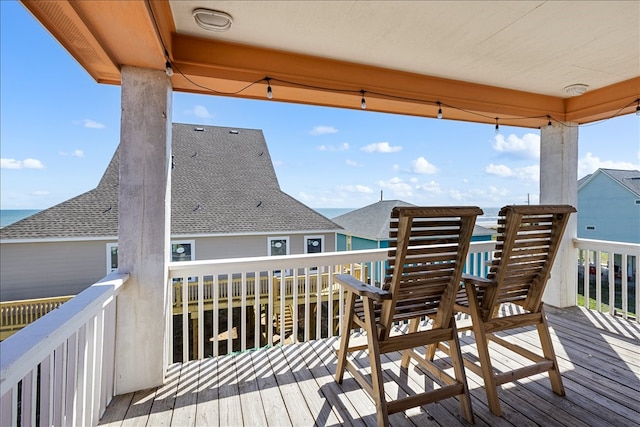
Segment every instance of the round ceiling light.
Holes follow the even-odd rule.
[[[583,94],[587,91],[588,87],[588,85],[582,84],[574,84],[568,86],[564,88],[565,92],[570,96],[578,96]]]
[[[199,8],[193,11],[193,16],[196,23],[202,28],[208,31],[223,32],[229,30],[233,21],[231,16],[224,12],[209,9]]]

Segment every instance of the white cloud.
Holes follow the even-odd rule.
[[[337,152],[338,151],[347,151],[349,148],[349,144],[345,142],[338,146],[326,145],[322,145],[317,147],[318,150],[321,151]]]
[[[438,169],[432,164],[428,162],[425,158],[421,156],[412,162],[412,172],[420,174],[433,174],[437,173]]]
[[[394,177],[387,181],[378,180],[378,184],[381,188],[391,190],[395,198],[396,197],[401,198],[404,197],[411,197],[413,193],[412,191],[413,187],[408,183],[397,177]]]
[[[358,193],[369,194],[373,193],[373,191],[370,187],[363,185],[358,185],[340,185],[336,186],[337,190],[352,193]]]
[[[524,158],[540,158],[540,139],[539,135],[528,133],[521,138],[512,133],[505,139],[503,135],[501,134],[496,135],[494,140],[493,147],[496,151],[517,157]]]
[[[69,152],[60,152],[58,153],[62,156],[69,156],[81,158],[84,157],[84,153],[83,150],[82,150],[77,149],[72,152],[68,153]]]
[[[377,143],[373,143],[365,146],[361,148],[362,151],[369,152],[375,152],[386,153],[397,152],[402,150],[402,146],[392,146],[387,142],[379,142]]]
[[[489,174],[495,175],[503,177],[507,177],[512,176],[512,172],[510,168],[504,165],[497,165],[491,164],[485,168],[485,172]]]
[[[199,118],[210,118],[213,116],[212,115],[205,106],[199,105],[196,105],[191,109],[184,112],[189,115],[193,115]]]
[[[316,135],[333,134],[338,132],[338,131],[335,127],[331,126],[325,126],[319,125],[321,126],[315,126],[309,133],[312,135]]]
[[[0,161],[0,168],[5,169],[44,169],[45,167],[40,160],[29,158],[22,161],[14,159],[2,158]]]
[[[83,126],[86,128],[98,129],[102,129],[106,127],[104,124],[100,123],[90,119],[84,119]]]
[[[345,163],[349,166],[354,167],[363,167],[363,165],[355,161],[347,159]]]
[[[590,152],[588,152],[583,158],[578,160],[578,177],[579,179],[594,172],[600,168],[631,170],[638,170],[639,165],[623,161],[619,162],[608,160],[605,161],[595,156]]]
[[[453,189],[449,190],[449,197],[453,200],[458,201],[462,201],[465,203],[475,204],[490,203],[503,204],[508,203],[504,200],[511,193],[506,189],[501,189],[494,186],[490,186],[487,188],[474,188],[465,190]]]
[[[502,164],[498,165],[490,164],[485,168],[485,172],[489,174],[498,176],[503,177],[513,177],[523,181],[539,182],[539,165],[535,165],[519,168],[510,168],[507,166]]]
[[[439,183],[435,181],[430,181],[416,186],[417,189],[433,194],[440,194],[444,191],[442,191]]]

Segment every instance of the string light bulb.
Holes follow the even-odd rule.
[[[549,128],[553,127],[552,126],[551,116],[547,115],[548,120],[547,127]]]
[[[270,85],[270,78],[266,78],[267,84],[267,97],[268,99],[272,99],[273,98],[273,94],[272,89]]]
[[[640,98],[638,98],[637,101],[637,105],[635,114],[638,116],[640,116]]]
[[[361,107],[363,110],[367,108],[365,96],[365,92],[366,91],[362,90],[360,91],[362,95],[361,102]]]
[[[437,102],[438,108],[437,117],[438,119],[442,119],[443,116],[441,106],[441,104],[438,100]]]
[[[494,119],[496,120],[495,129],[495,133],[496,135],[499,134],[499,124],[498,122],[499,118],[497,117]]]
[[[166,61],[165,68],[166,74],[168,77],[172,77],[174,74],[174,72],[171,65],[170,61]]]

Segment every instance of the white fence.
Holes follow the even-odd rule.
[[[639,323],[638,308],[640,304],[640,293],[637,286],[640,267],[640,244],[625,243],[585,239],[575,239],[574,244],[578,251],[578,299],[584,306],[598,311],[633,319]]]
[[[128,279],[128,275],[113,273],[90,287],[58,308],[4,341],[0,345],[0,426],[62,425],[96,425],[113,395],[115,341],[116,297],[122,284]]]
[[[379,286],[384,274],[387,249],[366,250],[313,254],[170,263],[169,276],[173,290],[173,324],[168,345],[176,361],[184,361],[271,345],[329,337],[340,333],[344,293],[334,281],[335,274],[347,272],[371,284]],[[465,269],[467,273],[486,275],[487,263],[495,247],[494,241],[472,243]]]

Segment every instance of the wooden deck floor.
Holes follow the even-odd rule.
[[[266,349],[171,366],[166,385],[160,388],[140,391],[114,398],[100,422],[103,426],[160,425],[183,426],[195,425],[250,426],[376,425],[375,410],[372,401],[347,373],[341,386],[334,381],[335,357],[332,348],[335,338]],[[640,424],[640,325],[575,307],[570,309],[556,309],[548,307],[547,312],[567,396],[563,398],[552,393],[546,376],[541,375],[502,386],[500,393],[503,416],[499,418],[489,413],[480,377],[467,370],[477,426],[631,426]],[[466,425],[459,416],[459,403],[455,398],[389,416],[391,426],[447,426]],[[403,373],[399,367],[400,354],[392,354],[385,359],[386,392],[394,396],[432,386],[431,380],[415,367]],[[523,328],[510,336],[525,345],[538,346],[530,328]],[[518,364],[518,359],[495,352],[496,367]],[[466,334],[461,338],[464,352],[474,352],[472,335]],[[361,352],[356,359],[366,361],[366,352]]]

